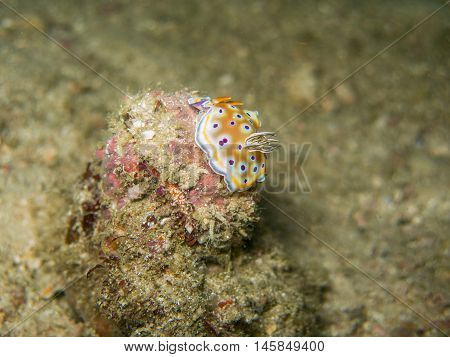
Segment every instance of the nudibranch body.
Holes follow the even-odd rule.
[[[200,111],[200,116],[196,128],[195,140],[197,144],[208,156],[209,164],[213,171],[224,177],[227,187],[231,192],[248,190],[256,182],[261,182],[265,180],[266,170],[266,154],[270,152],[279,146],[274,133],[258,132],[261,124],[256,111],[245,110],[241,108],[242,103],[234,101],[229,97],[221,97],[212,100],[208,97],[197,97],[189,99],[189,103]]]

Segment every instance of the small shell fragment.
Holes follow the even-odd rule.
[[[155,135],[155,131],[151,130],[145,130],[147,131],[143,131],[142,134],[144,139],[149,140],[153,139],[153,138]]]

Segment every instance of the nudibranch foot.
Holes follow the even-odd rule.
[[[188,102],[189,104],[200,111],[204,111],[209,109],[211,105],[211,99],[208,97],[193,97],[188,100]]]

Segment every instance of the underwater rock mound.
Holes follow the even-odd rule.
[[[74,203],[69,215],[65,245],[59,254],[58,263],[66,281],[73,282],[65,293],[76,314],[100,335],[167,336],[255,336],[268,335],[281,336],[310,334],[315,328],[315,314],[306,294],[307,286],[302,273],[290,266],[274,242],[268,244],[259,236],[252,237],[254,225],[259,219],[257,189],[232,193],[228,191],[222,177],[212,171],[205,156],[194,140],[197,111],[188,104],[189,92],[170,94],[155,90],[131,98],[110,121],[112,135],[87,167],[74,191]]]

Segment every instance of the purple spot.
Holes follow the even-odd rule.
[[[237,118],[242,118],[242,115],[241,114],[237,114]]]
[[[234,165],[234,160],[229,160],[229,164],[232,165]]]
[[[224,145],[223,141],[219,141],[219,145],[222,146]]]
[[[216,124],[213,125],[213,128],[217,128],[218,126],[217,122]]]
[[[257,171],[257,167],[256,165],[253,169],[253,172],[256,172]]]
[[[238,146],[238,150],[241,150],[242,149],[242,145],[239,144]]]
[[[247,130],[248,130],[251,128],[247,125],[246,125],[243,127]]]
[[[255,156],[252,155],[251,158],[252,162],[253,161],[255,160]]]
[[[219,113],[222,113],[224,111],[221,109],[219,109]]]
[[[264,162],[262,165],[262,168],[266,167],[265,166]]]
[[[241,170],[244,171],[245,171],[246,168],[245,165],[241,165]]]
[[[230,125],[234,126],[236,124],[234,123],[236,122],[232,121],[231,120]]]
[[[247,183],[247,179],[243,179],[245,180],[242,182]]]
[[[223,143],[227,143],[228,142],[227,138],[223,138],[222,141]]]

